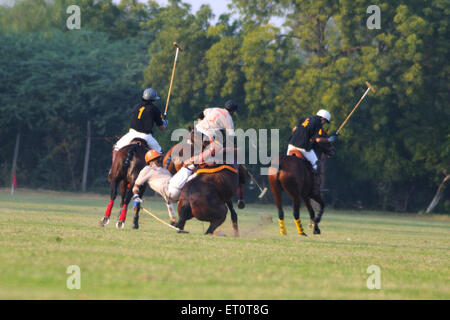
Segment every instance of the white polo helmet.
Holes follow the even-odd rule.
[[[326,110],[322,109],[318,111],[316,115],[324,118],[328,121],[326,122],[330,122],[331,118],[331,117],[330,113]]]

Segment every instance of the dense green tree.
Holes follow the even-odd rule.
[[[213,11],[206,5],[193,14],[190,6],[180,0],[170,0],[165,7],[155,1],[113,0],[17,0],[12,7],[0,7],[0,131],[5,151],[0,156],[0,183],[8,185],[10,164],[16,134],[21,131],[23,138],[18,167],[20,185],[78,190],[84,151],[86,122],[91,121],[94,138],[92,147],[96,155],[89,172],[91,187],[106,187],[106,173],[109,166],[112,137],[124,134],[128,128],[130,108],[138,101],[144,87],[154,87],[162,97],[159,107],[164,111],[175,54],[174,40],[186,49],[179,55],[169,108],[169,130],[155,135],[165,150],[171,145],[170,134],[173,129],[190,126],[198,113],[206,107],[222,106],[227,99],[235,99],[242,108],[234,123],[241,128],[280,128],[282,153],[286,150],[288,136],[299,118],[325,108],[331,112],[333,120],[329,127],[331,133],[339,127],[366,89],[363,82],[368,81],[377,89],[367,97],[342,131],[338,141],[338,155],[327,163],[328,202],[348,206],[360,199],[366,207],[402,211],[424,209],[433,196],[444,170],[450,170],[449,99],[448,32],[449,10],[447,0],[419,1],[396,0],[381,4],[381,29],[367,29],[369,0],[312,1],[300,0],[233,0],[231,9],[239,15],[223,14],[213,26]],[[66,26],[66,8],[71,4],[80,5],[82,30],[69,31]],[[450,210],[448,194],[438,210]]]

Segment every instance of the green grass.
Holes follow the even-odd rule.
[[[118,212],[118,203],[114,208],[111,222],[105,229],[98,226],[108,200],[107,196],[19,190],[13,198],[5,188],[0,193],[0,299],[450,299],[450,220],[448,216],[393,216],[383,213],[353,212],[326,210],[321,226],[323,234],[317,237],[307,230],[308,238],[297,235],[290,208],[286,208],[287,236],[280,236],[275,206],[249,205],[243,210],[238,210],[241,238],[234,238],[229,217],[220,228],[227,237],[203,236],[208,225],[194,219],[187,222],[186,228],[191,234],[178,234],[142,212],[140,230],[131,230],[131,211],[124,230],[116,230],[115,225]],[[81,290],[66,289],[66,270],[69,265],[78,265],[81,269]],[[366,287],[367,269],[371,264],[381,267],[381,290],[370,290]],[[167,222],[168,216],[163,202],[156,197],[146,199],[144,206]],[[305,227],[309,219],[306,210],[302,206],[301,215]]]

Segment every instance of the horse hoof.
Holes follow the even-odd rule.
[[[123,229],[125,224],[125,223],[126,222],[122,221],[119,220],[116,224],[116,228],[119,229]]]
[[[238,208],[241,209],[245,208],[245,202],[243,200],[239,199],[237,205],[238,203]]]
[[[139,229],[139,225],[138,224],[134,224],[133,227],[133,229]]]
[[[109,224],[109,219],[110,221],[109,217],[104,217],[99,221],[99,225],[103,227]]]
[[[190,232],[183,230],[178,230],[177,233],[182,233],[187,234]]]
[[[314,229],[314,234],[317,234],[315,235],[321,234],[321,230],[319,228],[315,228],[317,229]]]
[[[300,233],[300,235],[307,237],[307,234],[305,233]]]

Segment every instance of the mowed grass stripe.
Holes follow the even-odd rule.
[[[328,210],[321,225],[323,235],[315,236],[307,229],[308,238],[297,235],[290,208],[286,208],[287,237],[280,236],[275,206],[249,205],[243,210],[238,210],[241,238],[234,238],[229,218],[220,228],[228,237],[203,236],[208,224],[193,219],[187,222],[186,229],[192,233],[186,235],[178,234],[141,212],[141,230],[131,230],[132,214],[130,210],[125,230],[116,230],[115,225],[119,209],[116,203],[110,224],[105,228],[97,227],[109,197],[24,191],[17,193],[13,198],[6,192],[0,192],[0,243],[4,249],[0,253],[2,272],[0,276],[0,298],[7,299],[215,299],[444,299],[450,298],[449,283],[449,221],[441,218],[392,217],[385,215],[367,215]],[[66,286],[66,267],[73,264],[80,266],[82,274],[82,290],[68,290]],[[379,265],[382,272],[382,290],[370,290],[366,288],[367,267],[373,264]],[[162,219],[168,220],[165,205],[157,198],[146,199],[145,207]],[[307,210],[302,207],[301,215],[305,228],[310,220]]]

